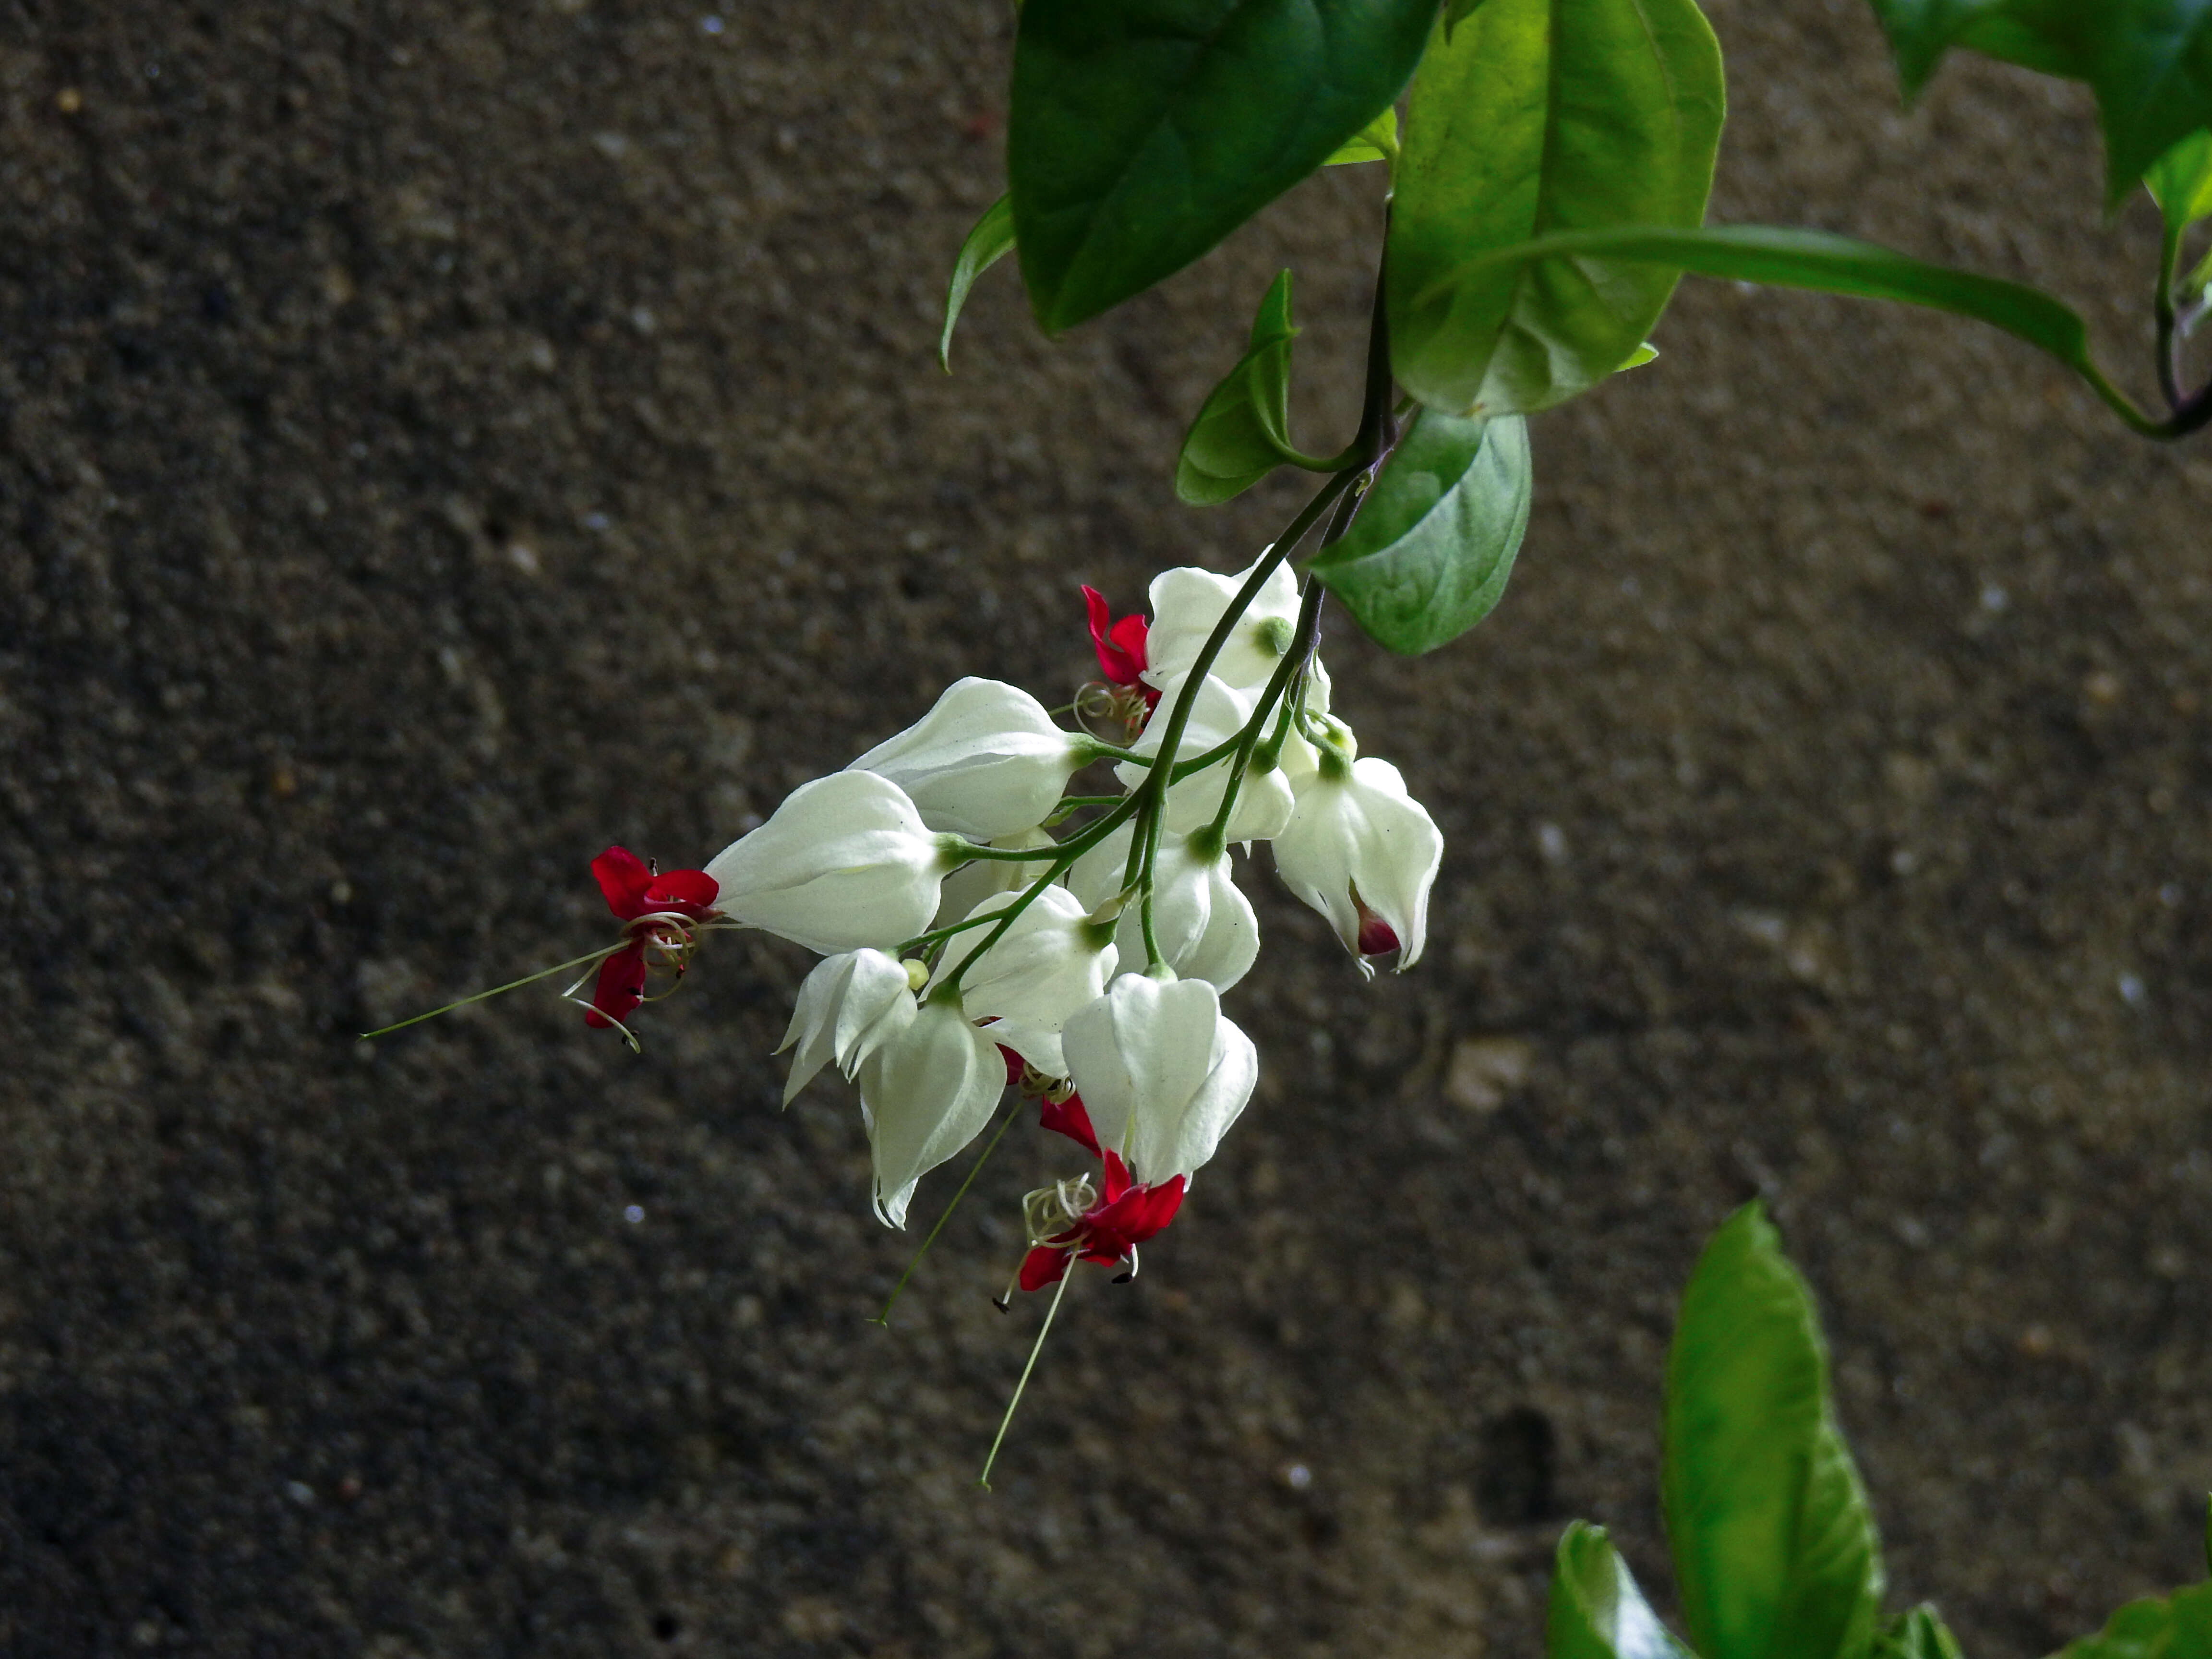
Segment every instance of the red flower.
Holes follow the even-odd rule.
[[[680,870],[662,874],[621,847],[611,847],[592,860],[591,867],[611,912],[625,924],[625,945],[602,963],[586,1016],[586,1025],[602,1029],[624,1021],[645,1000],[651,952],[657,951],[682,975],[692,945],[692,927],[714,918],[713,903],[719,893],[719,883],[699,870]]]
[[[1358,953],[1364,957],[1387,955],[1400,951],[1402,943],[1390,925],[1361,900],[1354,886],[1351,895],[1359,922],[1357,941]]]
[[[1056,1103],[1048,1095],[1042,1100],[1040,1123],[1042,1127],[1064,1135],[1086,1148],[1096,1158],[1103,1155],[1080,1095],[1071,1092]]]
[[[1021,1266],[1019,1282],[1023,1291],[1032,1291],[1060,1280],[1072,1261],[1079,1259],[1109,1265],[1133,1258],[1135,1246],[1153,1237],[1168,1226],[1179,1209],[1187,1182],[1180,1173],[1162,1185],[1133,1183],[1120,1156],[1110,1150],[1104,1153],[1104,1196],[1085,1211],[1070,1229],[1048,1238],[1030,1249]]]
[[[1147,623],[1140,615],[1132,613],[1113,622],[1107,601],[1098,591],[1086,585],[1082,587],[1088,612],[1090,631],[1103,677],[1110,684],[1142,690],[1148,708],[1158,702],[1158,690],[1144,684],[1141,676],[1148,665],[1146,653]]]

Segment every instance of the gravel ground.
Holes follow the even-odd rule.
[[[1286,482],[1207,514],[1171,501],[1175,445],[1276,268],[1297,270],[1307,447],[1334,447],[1352,405],[1378,204],[1371,168],[1313,182],[1166,289],[1048,346],[1002,270],[980,285],[949,380],[930,361],[943,275],[965,226],[998,191],[1008,12],[994,1],[527,0],[498,9],[392,0],[17,0],[0,18],[0,1015],[14,1058],[0,1091],[0,1644],[11,1655],[1420,1656],[1534,1655],[1550,1544],[1568,1516],[1605,1521],[1666,1603],[1654,1492],[1659,1378],[1674,1298],[1706,1230],[1763,1192],[1826,1303],[1840,1400],[1889,1542],[1897,1600],[1936,1599],[1978,1657],[2045,1652],[2129,1595],[2196,1577],[2212,1447],[2204,1263],[2212,1238],[2209,453],[2142,445],[2024,347],[1936,318],[1698,284],[1662,325],[1661,361],[1538,424],[1539,501],[1512,592],[1476,636],[1414,662],[1330,631],[1338,706],[1432,806],[1449,840],[1426,962],[1365,990],[1321,926],[1252,869],[1270,949],[1230,1006],[1262,1048],[1261,1095],[1133,1287],[1076,1286],[990,1495],[972,1480],[1038,1315],[989,1307],[1018,1249],[1016,1199],[1056,1166],[1033,1132],[1009,1139],[887,1331],[863,1322],[908,1252],[867,1216],[858,1114],[832,1083],[779,1115],[774,1046],[805,958],[775,943],[718,939],[635,1058],[540,990],[366,1046],[359,1029],[599,943],[608,926],[584,866],[610,840],[689,865],[975,672],[1060,696],[1085,674],[1077,582],[1132,600],[1166,562],[1242,563],[1296,504]],[[1817,222],[2061,289],[2135,370],[2155,234],[2142,203],[2105,222],[2087,99],[1989,65],[1956,64],[1909,114],[1858,0],[1721,1],[1735,104],[1716,216]]]

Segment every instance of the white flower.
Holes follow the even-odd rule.
[[[929,828],[987,841],[1035,828],[1048,817],[1064,793],[1070,774],[1095,757],[1092,741],[1057,726],[1042,705],[1026,691],[1002,682],[971,677],[954,682],[922,720],[857,758],[847,770],[873,772],[905,789]]]
[[[945,878],[941,888],[938,910],[929,927],[935,929],[964,919],[986,898],[996,893],[1019,891],[1032,883],[1048,866],[1048,860],[1027,861],[974,858]],[[1054,838],[1041,829],[1032,829],[994,839],[987,844],[994,848],[1026,851],[1054,848]]]
[[[1169,830],[1161,836],[1153,896],[1154,935],[1166,964],[1183,977],[1206,981],[1224,992],[1244,977],[1256,957],[1259,943],[1256,917],[1249,901],[1234,882],[1226,850],[1211,846],[1206,830],[1184,835]],[[1132,831],[1127,824],[1109,835],[1072,866],[1066,880],[1077,901],[1094,910],[1121,890]],[[1115,936],[1121,959],[1133,966],[1146,962],[1139,901],[1133,899],[1121,914]]]
[[[1249,1038],[1219,1012],[1218,992],[1202,980],[1158,981],[1141,974],[1125,974],[1068,1022],[1063,1038],[1072,1079],[1103,1147],[1120,1152],[1137,1182],[1158,1184],[1179,1174],[1188,1179],[1211,1158],[1220,1139],[1244,1108],[1257,1080],[1257,1054]]]
[[[826,957],[802,982],[789,1026],[777,1054],[798,1045],[782,1100],[786,1107],[824,1066],[834,1060],[848,1079],[870,1054],[902,1032],[916,1016],[915,988],[905,963],[880,951],[864,949]]]
[[[868,946],[893,946],[925,929],[937,906],[939,884],[957,857],[924,824],[908,798],[895,784],[872,772],[842,772],[811,781],[792,793],[768,821],[717,854],[705,870],[720,885],[714,906],[732,921],[771,932],[825,955]]]
[[[872,1153],[874,1208],[885,1224],[902,1228],[919,1177],[957,1153],[987,1125],[1006,1087],[1006,1067],[992,1038],[970,1022],[957,997],[927,1000],[897,1037],[871,1053],[860,1067],[859,1086]]]
[[[1147,665],[1143,679],[1165,692],[1188,676],[1206,641],[1250,575],[1250,569],[1224,577],[1196,567],[1177,567],[1160,573],[1149,586],[1153,616],[1146,640]],[[1292,641],[1300,599],[1297,578],[1286,561],[1272,571],[1208,671],[1236,690],[1255,693],[1264,687]]]
[[[1429,892],[1441,861],[1443,838],[1427,811],[1410,797],[1396,767],[1370,757],[1352,761],[1339,748],[1323,748],[1316,770],[1297,784],[1297,805],[1290,823],[1273,843],[1277,872],[1298,896],[1328,919],[1343,944],[1359,958],[1362,972],[1372,975],[1367,957],[1397,951],[1400,972],[1417,962],[1425,946]]]
[[[1009,1047],[1047,1077],[1065,1075],[1060,1034],[1070,1014],[1102,994],[1118,957],[1111,926],[1091,922],[1086,908],[1067,888],[1048,886],[1015,917],[1002,937],[975,960],[960,981],[962,1003],[972,1021],[993,1020],[984,1032],[993,1042]],[[931,982],[933,989],[976,952],[997,925],[987,923],[953,936]],[[972,915],[996,915],[1015,902],[1017,895],[1005,892],[985,900]]]
[[[1181,766],[1235,737],[1250,719],[1256,700],[1210,674],[1200,685],[1177,749],[1175,765]],[[1293,804],[1290,780],[1280,767],[1261,773],[1247,772],[1224,832],[1231,843],[1273,838],[1288,820]],[[1211,824],[1218,811],[1232,769],[1233,757],[1227,757],[1169,787],[1166,823],[1170,830],[1188,831]],[[1144,732],[1132,747],[1132,752],[1152,757],[1158,754],[1178,692],[1164,694]],[[1115,769],[1117,780],[1132,791],[1143,782],[1148,769],[1124,762]]]

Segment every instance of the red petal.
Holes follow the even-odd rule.
[[[1099,592],[1085,584],[1083,588],[1088,615],[1089,629],[1103,677],[1109,683],[1117,685],[1136,684],[1145,663],[1144,645],[1146,625],[1142,617],[1132,615],[1113,623],[1107,601]],[[1133,656],[1128,646],[1133,638],[1135,649]]]
[[[1024,1259],[1019,1275],[1020,1288],[1027,1293],[1058,1282],[1066,1273],[1071,1258],[1069,1251],[1039,1246],[1030,1249]]]
[[[1005,1062],[1006,1084],[1010,1086],[1019,1085],[1026,1073],[1027,1062],[1019,1054],[1004,1044],[996,1045]]]
[[[1063,1101],[1056,1103],[1048,1098],[1042,1103],[1040,1122],[1042,1128],[1062,1134],[1081,1145],[1094,1156],[1101,1156],[1101,1149],[1080,1096],[1072,1093]]]
[[[1186,1188],[1185,1176],[1179,1174],[1168,1182],[1146,1189],[1146,1212],[1129,1233],[1133,1242],[1141,1243],[1163,1231],[1177,1215]]]
[[[1092,1214],[1097,1216],[1103,1209],[1111,1207],[1129,1190],[1132,1184],[1127,1169],[1121,1157],[1111,1149],[1102,1153],[1104,1165],[1103,1182],[1103,1204],[1094,1208]]]
[[[703,920],[719,894],[719,882],[702,871],[680,870],[665,872],[653,880],[645,895],[647,908],[683,911],[696,920]]]
[[[1360,924],[1357,938],[1357,951],[1361,956],[1377,956],[1398,951],[1401,943],[1394,929],[1361,899],[1355,890],[1352,895]]]
[[[643,943],[631,945],[609,957],[601,965],[586,1018],[586,1025],[603,1030],[612,1021],[624,1021],[642,1002],[647,982],[647,971]]]
[[[1115,623],[1109,633],[1111,641],[1127,659],[1133,671],[1139,673],[1148,666],[1147,653],[1148,624],[1143,617],[1132,613]]]
[[[647,866],[625,848],[611,846],[592,861],[591,868],[611,912],[623,921],[632,920],[644,910],[646,896],[653,878]]]

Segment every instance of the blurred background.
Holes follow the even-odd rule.
[[[1048,346],[1003,267],[978,285],[946,379],[931,358],[945,276],[964,228],[998,191],[1011,13],[998,0],[20,1],[0,14],[0,1646],[13,1655],[1533,1656],[1552,1541],[1570,1516],[1604,1522],[1668,1607],[1654,1491],[1663,1346],[1698,1242],[1733,1204],[1763,1193],[1820,1294],[1899,1601],[1934,1597],[1978,1656],[2042,1653],[2130,1595],[2201,1577],[2212,1221],[2212,449],[2146,446],[2025,347],[1934,317],[1699,283],[1662,325],[1660,361],[1537,422],[1538,503],[1511,592],[1480,631],[1428,659],[1393,660],[1331,623],[1338,708],[1431,805],[1449,837],[1426,961],[1371,988],[1258,861],[1262,962],[1228,1003],[1261,1045],[1261,1093],[1133,1286],[1075,1286],[988,1495],[972,1482],[1040,1310],[990,1309],[1019,1248],[1018,1194],[1065,1167],[1033,1130],[1010,1137],[885,1331],[866,1322],[910,1250],[869,1218],[858,1110],[833,1079],[780,1115],[775,1045],[806,957],[773,941],[718,937],[634,1057],[542,988],[368,1045],[356,1032],[611,938],[586,862],[610,841],[688,866],[976,672],[1060,700],[1090,672],[1078,583],[1132,606],[1165,564],[1243,565],[1296,503],[1291,480],[1210,513],[1173,504],[1175,448],[1276,269],[1297,273],[1302,442],[1326,451],[1348,432],[1380,205],[1378,168],[1335,169],[1161,290]],[[2106,223],[2087,94],[1980,63],[1955,63],[1910,113],[1859,0],[1715,0],[1734,100],[1715,216],[1816,223],[2058,289],[2139,380],[2155,229],[2141,201]]]

